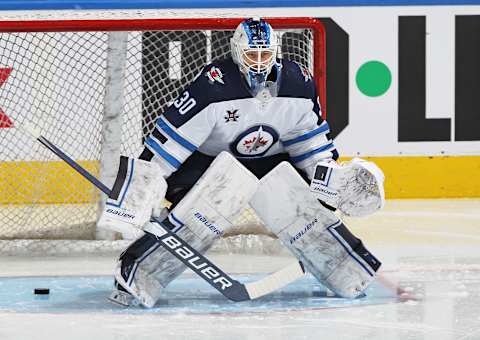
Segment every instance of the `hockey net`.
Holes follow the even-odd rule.
[[[46,137],[95,175],[102,177],[103,171],[116,173],[118,155],[137,156],[142,148],[142,140],[153,128],[157,117],[197,75],[205,64],[214,59],[230,57],[230,38],[241,19],[188,19],[66,20],[0,21],[0,253],[7,254],[29,253],[56,253],[60,251],[81,253],[105,249],[116,242],[99,241],[89,242],[100,238],[96,226],[100,192],[78,175],[49,151],[14,127],[15,123],[33,122]],[[314,74],[319,90],[321,104],[325,109],[325,62],[323,26],[319,20],[311,18],[270,18],[270,23],[281,34],[281,56],[302,64]],[[264,234],[265,230],[250,209],[234,220],[237,227],[233,234]],[[60,240],[45,245],[44,240]],[[119,250],[125,245],[117,242]]]

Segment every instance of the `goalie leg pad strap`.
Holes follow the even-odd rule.
[[[306,269],[322,283],[338,295],[351,298],[359,296],[375,278],[380,262],[364,248],[360,240],[352,235],[335,214],[321,205],[310,192],[308,186],[289,163],[283,162],[260,180],[259,187],[251,202],[251,206],[265,223],[268,229],[278,236],[282,243],[305,265]]]
[[[252,174],[232,156],[221,152],[194,186],[172,211],[163,223],[169,225],[172,231],[176,232],[182,239],[199,252],[203,254],[232,226],[230,221],[245,208],[258,187],[258,179]],[[123,278],[124,282],[130,286],[125,289],[131,289],[142,304],[148,307],[153,306],[161,294],[162,289],[185,270],[186,266],[157,243],[143,246],[142,251],[135,254],[136,262],[135,270],[130,270],[131,274],[127,279]],[[161,235],[156,222],[148,222],[144,227],[145,232],[153,234]]]

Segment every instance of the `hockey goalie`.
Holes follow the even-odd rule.
[[[166,286],[184,271],[186,266],[160,246],[155,237],[159,227],[149,219],[152,215],[160,218],[171,230],[203,254],[231,227],[231,220],[249,204],[269,229],[318,281],[341,297],[354,298],[360,295],[375,278],[380,263],[348,229],[334,211],[351,216],[363,216],[378,211],[384,204],[383,174],[375,164],[357,158],[342,164],[337,163],[338,153],[329,135],[329,126],[322,118],[314,80],[302,65],[277,57],[279,46],[277,34],[265,20],[248,18],[238,26],[231,40],[231,58],[210,63],[158,119],[152,133],[145,139],[143,152],[137,159],[122,157],[115,183],[99,222],[99,226],[122,232],[139,231],[140,235],[120,256],[115,273],[115,286],[110,299],[122,305],[140,304],[146,307],[154,306]],[[164,198],[173,204],[168,210],[161,208]]]

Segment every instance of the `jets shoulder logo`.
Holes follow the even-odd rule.
[[[262,125],[256,125],[239,134],[239,136],[230,144],[230,148],[233,154],[238,157],[257,157],[262,156],[279,140],[279,135],[277,131],[270,126]]]
[[[205,74],[205,75],[208,79],[210,84],[215,84],[213,83],[217,82],[221,84],[224,84],[223,77],[223,75],[221,71],[218,67],[214,66],[212,66]]]
[[[234,109],[236,110],[226,110],[227,114],[228,115],[224,116],[225,120],[226,123],[231,122],[237,122],[240,116],[237,114],[238,110],[239,109]]]

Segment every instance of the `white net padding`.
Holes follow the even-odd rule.
[[[111,28],[105,20],[99,21],[97,29],[94,20],[62,25],[61,21],[49,28],[48,23],[23,25],[21,33],[4,22],[0,23],[0,79],[0,240],[36,239],[41,240],[91,240],[96,238],[96,220],[100,193],[47,149],[11,126],[11,122],[31,122],[37,125],[41,133],[95,175],[100,177],[100,169],[112,169],[115,174],[117,153],[136,157],[142,149],[143,138],[153,129],[156,119],[210,60],[230,57],[229,39],[240,19],[218,19],[178,20],[158,20],[112,21]],[[304,19],[305,24],[302,28],[301,19],[296,18],[288,28],[288,19],[273,19],[272,24],[281,35],[282,46],[281,57],[294,60],[303,65],[318,78],[323,77],[317,56],[325,56],[317,40],[323,32],[316,31],[311,19]],[[235,220],[237,234],[263,233],[259,220],[248,211]],[[8,247],[3,241],[0,245],[0,252]],[[175,22],[182,26],[176,29]]]

